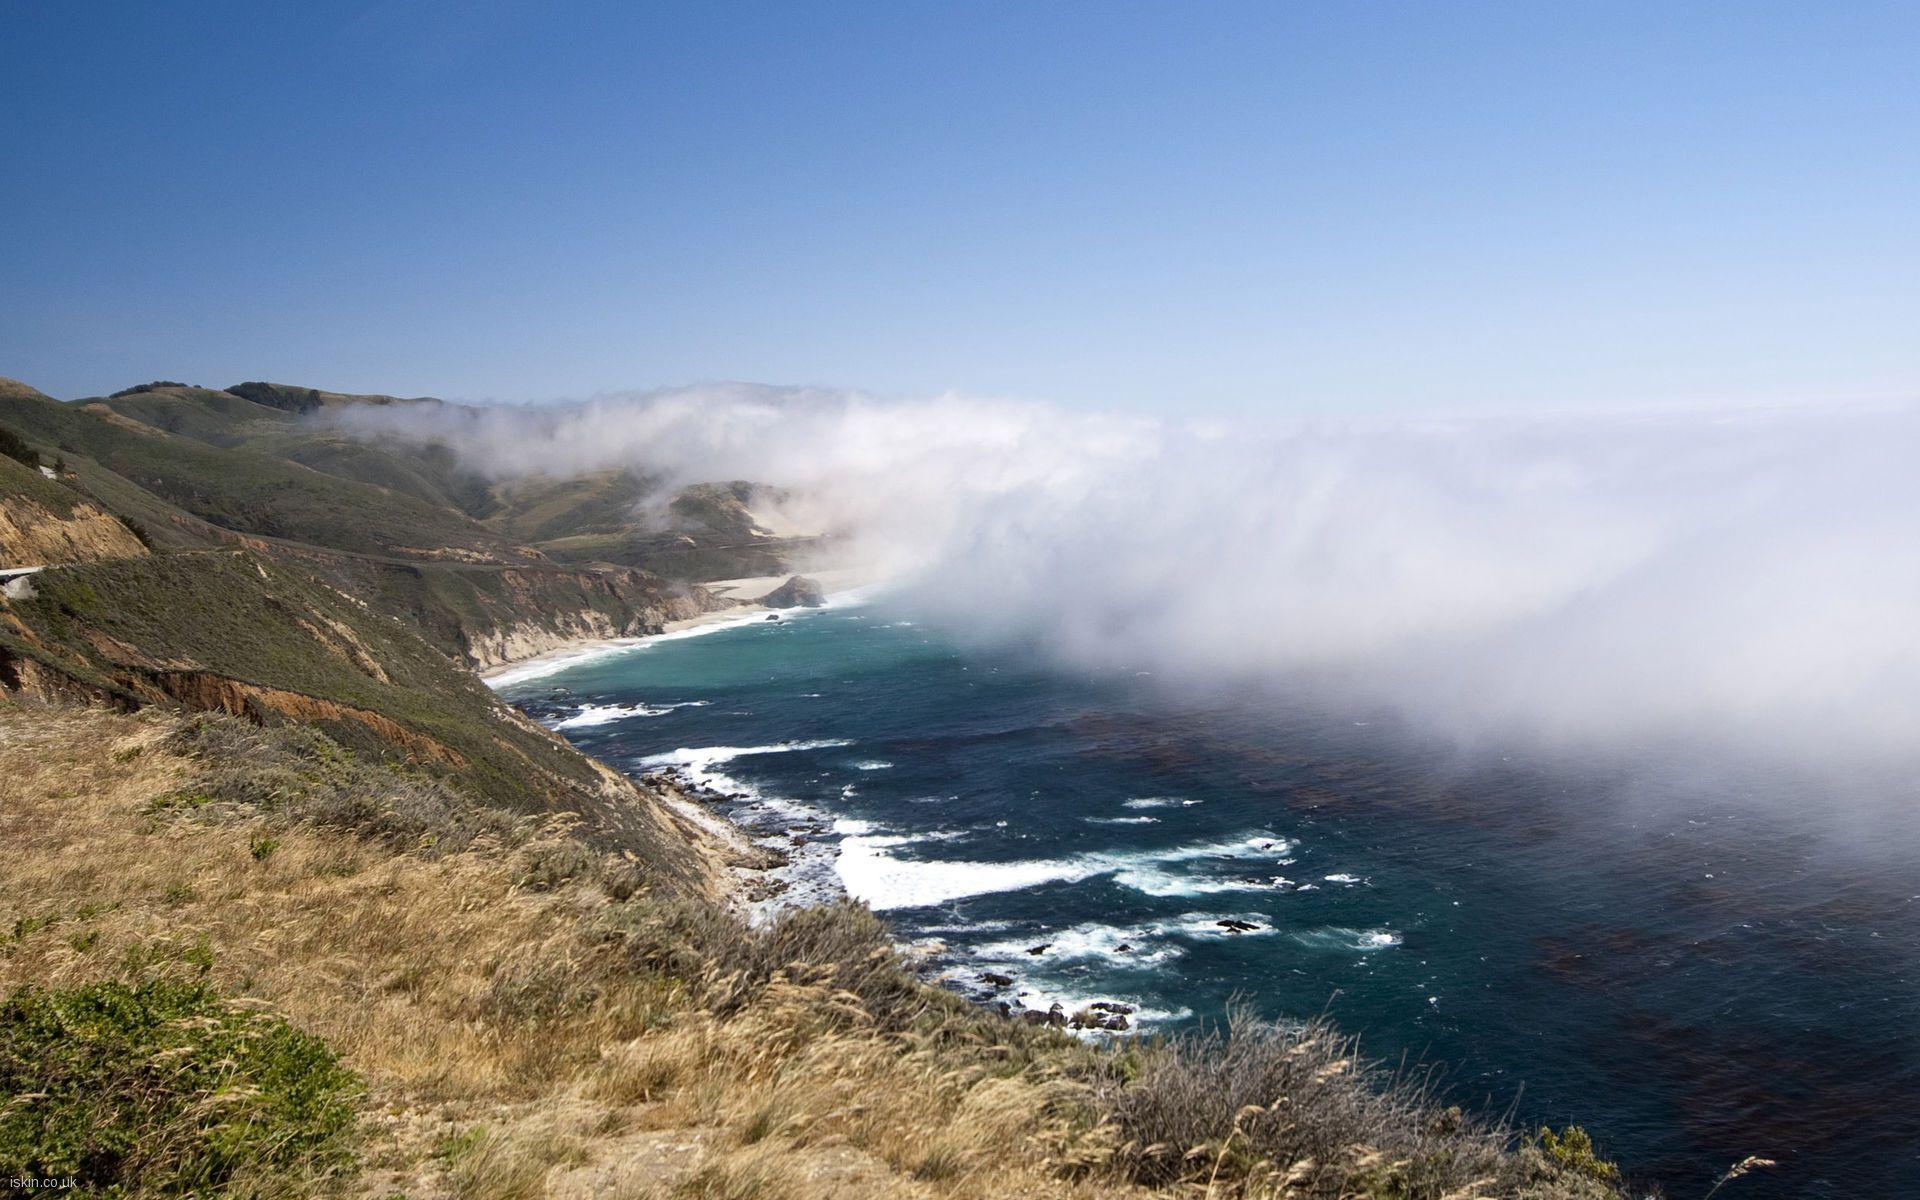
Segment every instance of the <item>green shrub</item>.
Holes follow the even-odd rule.
[[[1533,1143],[1547,1161],[1561,1172],[1604,1182],[1618,1181],[1619,1171],[1616,1165],[1598,1156],[1590,1135],[1579,1126],[1570,1126],[1558,1133],[1543,1125],[1533,1137]]]
[[[0,427],[0,454],[18,461],[30,467],[38,467],[40,463],[39,455],[15,432],[5,427]]]
[[[155,979],[137,984],[105,982],[56,991],[25,987],[0,1004],[0,1098],[0,1177],[74,1178],[81,1191],[120,1196],[226,1193],[238,1188],[309,1195],[317,1181],[349,1171],[358,1082],[321,1040],[292,1028],[285,1020],[227,1002],[201,982]]]

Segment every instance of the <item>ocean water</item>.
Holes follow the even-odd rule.
[[[1635,1179],[1660,1184],[1676,1199],[1701,1195],[1728,1164],[1757,1153],[1782,1165],[1728,1185],[1721,1197],[1920,1197],[1920,860],[1912,830],[1884,812],[1870,829],[1835,836],[1827,798],[1793,777],[1689,770],[1632,756],[1551,757],[1492,747],[1470,753],[1420,737],[1383,714],[1332,712],[1284,696],[1178,697],[1149,676],[1063,673],[1020,647],[970,648],[882,603],[869,602],[656,641],[502,685],[504,694],[593,754],[629,772],[671,768],[737,797],[725,809],[793,851],[793,895],[842,886],[883,912],[906,939],[939,938],[951,986],[978,990],[983,970],[1014,976],[1006,995],[1034,1007],[1107,998],[1137,1006],[1142,1028],[1171,1030],[1215,1020],[1236,1000],[1273,1019],[1329,1013],[1377,1059],[1434,1067],[1449,1100],[1526,1125],[1582,1123]]]

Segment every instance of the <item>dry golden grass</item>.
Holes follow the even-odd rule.
[[[901,972],[873,915],[849,906],[808,910],[752,933],[713,906],[678,895],[634,894],[633,865],[593,853],[560,829],[499,820],[380,772],[311,771],[263,735],[193,726],[177,715],[20,707],[0,699],[0,844],[8,855],[0,903],[0,997],[30,983],[57,988],[163,968],[204,970],[223,992],[254,999],[328,1042],[367,1083],[361,1172],[348,1194],[421,1200],[620,1200],[1165,1196],[1335,1198],[1608,1200],[1619,1195],[1603,1165],[1543,1142],[1514,1153],[1505,1137],[1438,1108],[1419,1088],[1380,1080],[1328,1029],[1291,1033],[1243,1021],[1220,1033],[1095,1052],[1053,1031],[998,1020]],[[264,800],[233,781],[274,780]],[[458,837],[419,837],[421,820]]]
[[[531,892],[516,853],[485,843],[437,857],[397,853],[375,842],[239,811],[218,816],[154,808],[199,770],[176,750],[179,717],[0,706],[0,837],[8,855],[0,933],[0,995],[27,983],[66,986],[173,959],[206,962],[222,989],[259,999],[330,1043],[369,1084],[362,1195],[495,1200],[600,1196],[636,1197],[1085,1197],[1134,1194],[1129,1186],[1060,1170],[1073,1156],[1098,1156],[1100,1132],[1082,1130],[1043,1072],[882,1027],[856,997],[822,981],[779,979],[722,1017],[701,1001],[702,988],[633,964],[600,919],[612,901],[590,882]]]

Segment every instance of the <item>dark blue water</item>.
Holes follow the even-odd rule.
[[[1017,977],[1007,994],[1037,1007],[1106,997],[1138,1005],[1150,1029],[1215,1019],[1236,995],[1273,1018],[1330,1012],[1374,1057],[1439,1065],[1449,1099],[1526,1124],[1581,1122],[1635,1178],[1695,1197],[1732,1161],[1759,1154],[1783,1165],[1728,1185],[1721,1197],[1920,1196],[1920,856],[1896,806],[1833,838],[1835,797],[1781,774],[1691,771],[1621,752],[1584,761],[1494,748],[1470,754],[1417,736],[1382,714],[1336,713],[1270,696],[1182,700],[1145,676],[1060,674],[1020,648],[966,649],[881,607],[839,608],[648,645],[504,689],[585,749],[628,771],[669,763],[741,797],[731,810],[791,845],[790,827],[802,828],[793,878],[835,872],[910,938],[940,937],[956,987],[991,969]]]

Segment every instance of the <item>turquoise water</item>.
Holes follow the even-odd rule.
[[[968,648],[883,606],[839,607],[654,643],[504,686],[503,693],[592,753],[629,772],[672,767],[736,796],[728,811],[793,849],[796,895],[835,881],[884,912],[906,938],[940,938],[950,986],[978,991],[983,970],[1016,978],[1004,995],[1039,1008],[1108,997],[1137,1006],[1147,1028],[1172,1029],[1217,1018],[1236,995],[1273,1018],[1329,1012],[1377,1058],[1435,1065],[1450,1099],[1527,1124],[1582,1122],[1634,1177],[1695,1197],[1729,1164],[1752,1153],[1782,1160],[1782,1169],[1729,1184],[1722,1197],[1920,1195],[1920,886],[1910,829],[1896,822],[1835,842],[1805,781],[1491,749],[1469,755],[1400,727],[1385,713],[1331,712],[1278,695],[1178,696],[1147,675],[1062,673],[1026,647]]]

